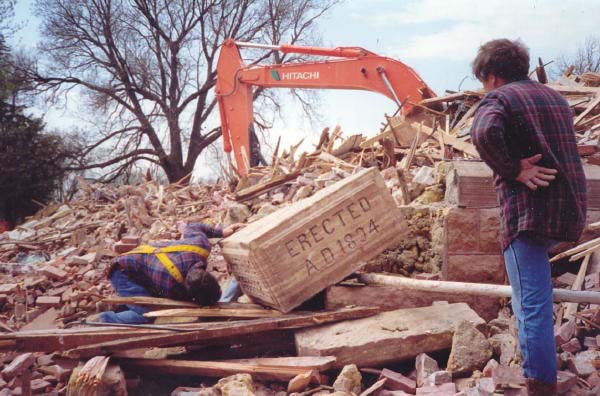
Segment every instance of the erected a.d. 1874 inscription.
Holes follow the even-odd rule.
[[[222,242],[223,254],[245,293],[264,304],[286,312],[292,309],[327,287],[338,282],[358,269],[368,260],[394,244],[400,241],[406,230],[394,201],[378,170],[374,168],[360,172],[318,192],[313,196],[281,209],[239,231]]]
[[[294,258],[304,253],[307,275],[314,271],[322,270],[334,264],[336,260],[355,250],[360,249],[372,238],[371,234],[380,232],[375,219],[369,216],[372,207],[368,197],[364,196],[357,199],[350,198],[350,202],[344,205],[342,209],[337,210],[332,214],[316,220],[315,224],[310,224],[305,230],[294,237],[289,239],[284,243],[289,258]],[[327,246],[322,246],[323,242],[327,242]],[[334,235],[338,238],[330,238]]]

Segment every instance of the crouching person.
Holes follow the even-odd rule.
[[[201,223],[182,224],[182,239],[173,241],[159,242],[141,246],[114,259],[109,275],[110,282],[118,295],[122,297],[136,297],[141,296],[169,298],[184,301],[191,301],[203,306],[216,304],[221,295],[221,289],[215,277],[207,271],[207,259],[211,250],[209,238],[227,237],[241,227],[238,223],[222,229]],[[134,305],[125,305],[126,309],[116,312],[112,311],[104,312],[99,315],[99,321],[107,323],[145,324],[150,321],[142,315],[149,309]]]

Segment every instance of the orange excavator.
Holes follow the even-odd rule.
[[[380,56],[360,47],[348,47],[328,48],[288,45],[271,45],[237,42],[232,39],[226,39],[222,46],[217,66],[217,77],[216,92],[226,153],[230,154],[233,148],[238,173],[243,176],[247,174],[249,167],[257,165],[260,157],[260,151],[254,130],[253,105],[253,87],[270,87],[366,90],[380,93],[393,100],[404,115],[408,115],[415,110],[414,104],[428,98],[435,97],[434,93],[412,68],[397,60]],[[240,47],[247,47],[281,51],[285,53],[296,53],[337,58],[319,61],[270,65],[245,65],[240,54]]]

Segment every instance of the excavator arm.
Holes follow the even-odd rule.
[[[225,150],[228,154],[233,150],[238,171],[241,175],[247,175],[248,167],[255,165],[250,151],[253,132],[253,87],[287,88],[340,89],[367,90],[380,93],[395,101],[402,110],[403,114],[408,115],[415,110],[413,104],[436,95],[419,76],[411,68],[399,61],[377,55],[361,48],[353,47],[340,47],[334,49],[285,45],[275,46],[236,42],[231,39],[226,39],[222,46],[217,66],[217,79],[216,92],[220,115]],[[300,53],[334,57],[339,59],[310,62],[270,65],[248,66],[243,63],[239,48],[244,46],[278,50],[285,53]]]

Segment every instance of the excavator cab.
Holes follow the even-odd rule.
[[[254,126],[253,107],[253,87],[274,87],[328,89],[348,89],[378,92],[394,100],[404,115],[409,115],[421,100],[436,97],[434,93],[412,68],[397,60],[380,56],[359,47],[348,47],[328,48],[285,45],[271,45],[237,42],[232,39],[226,39],[222,45],[217,67],[216,95],[219,108],[225,152],[229,155],[233,150],[237,172],[244,177],[250,168],[263,162]],[[300,53],[333,58],[317,61],[269,65],[245,65],[240,54],[240,47],[249,47],[280,51],[284,53]]]

